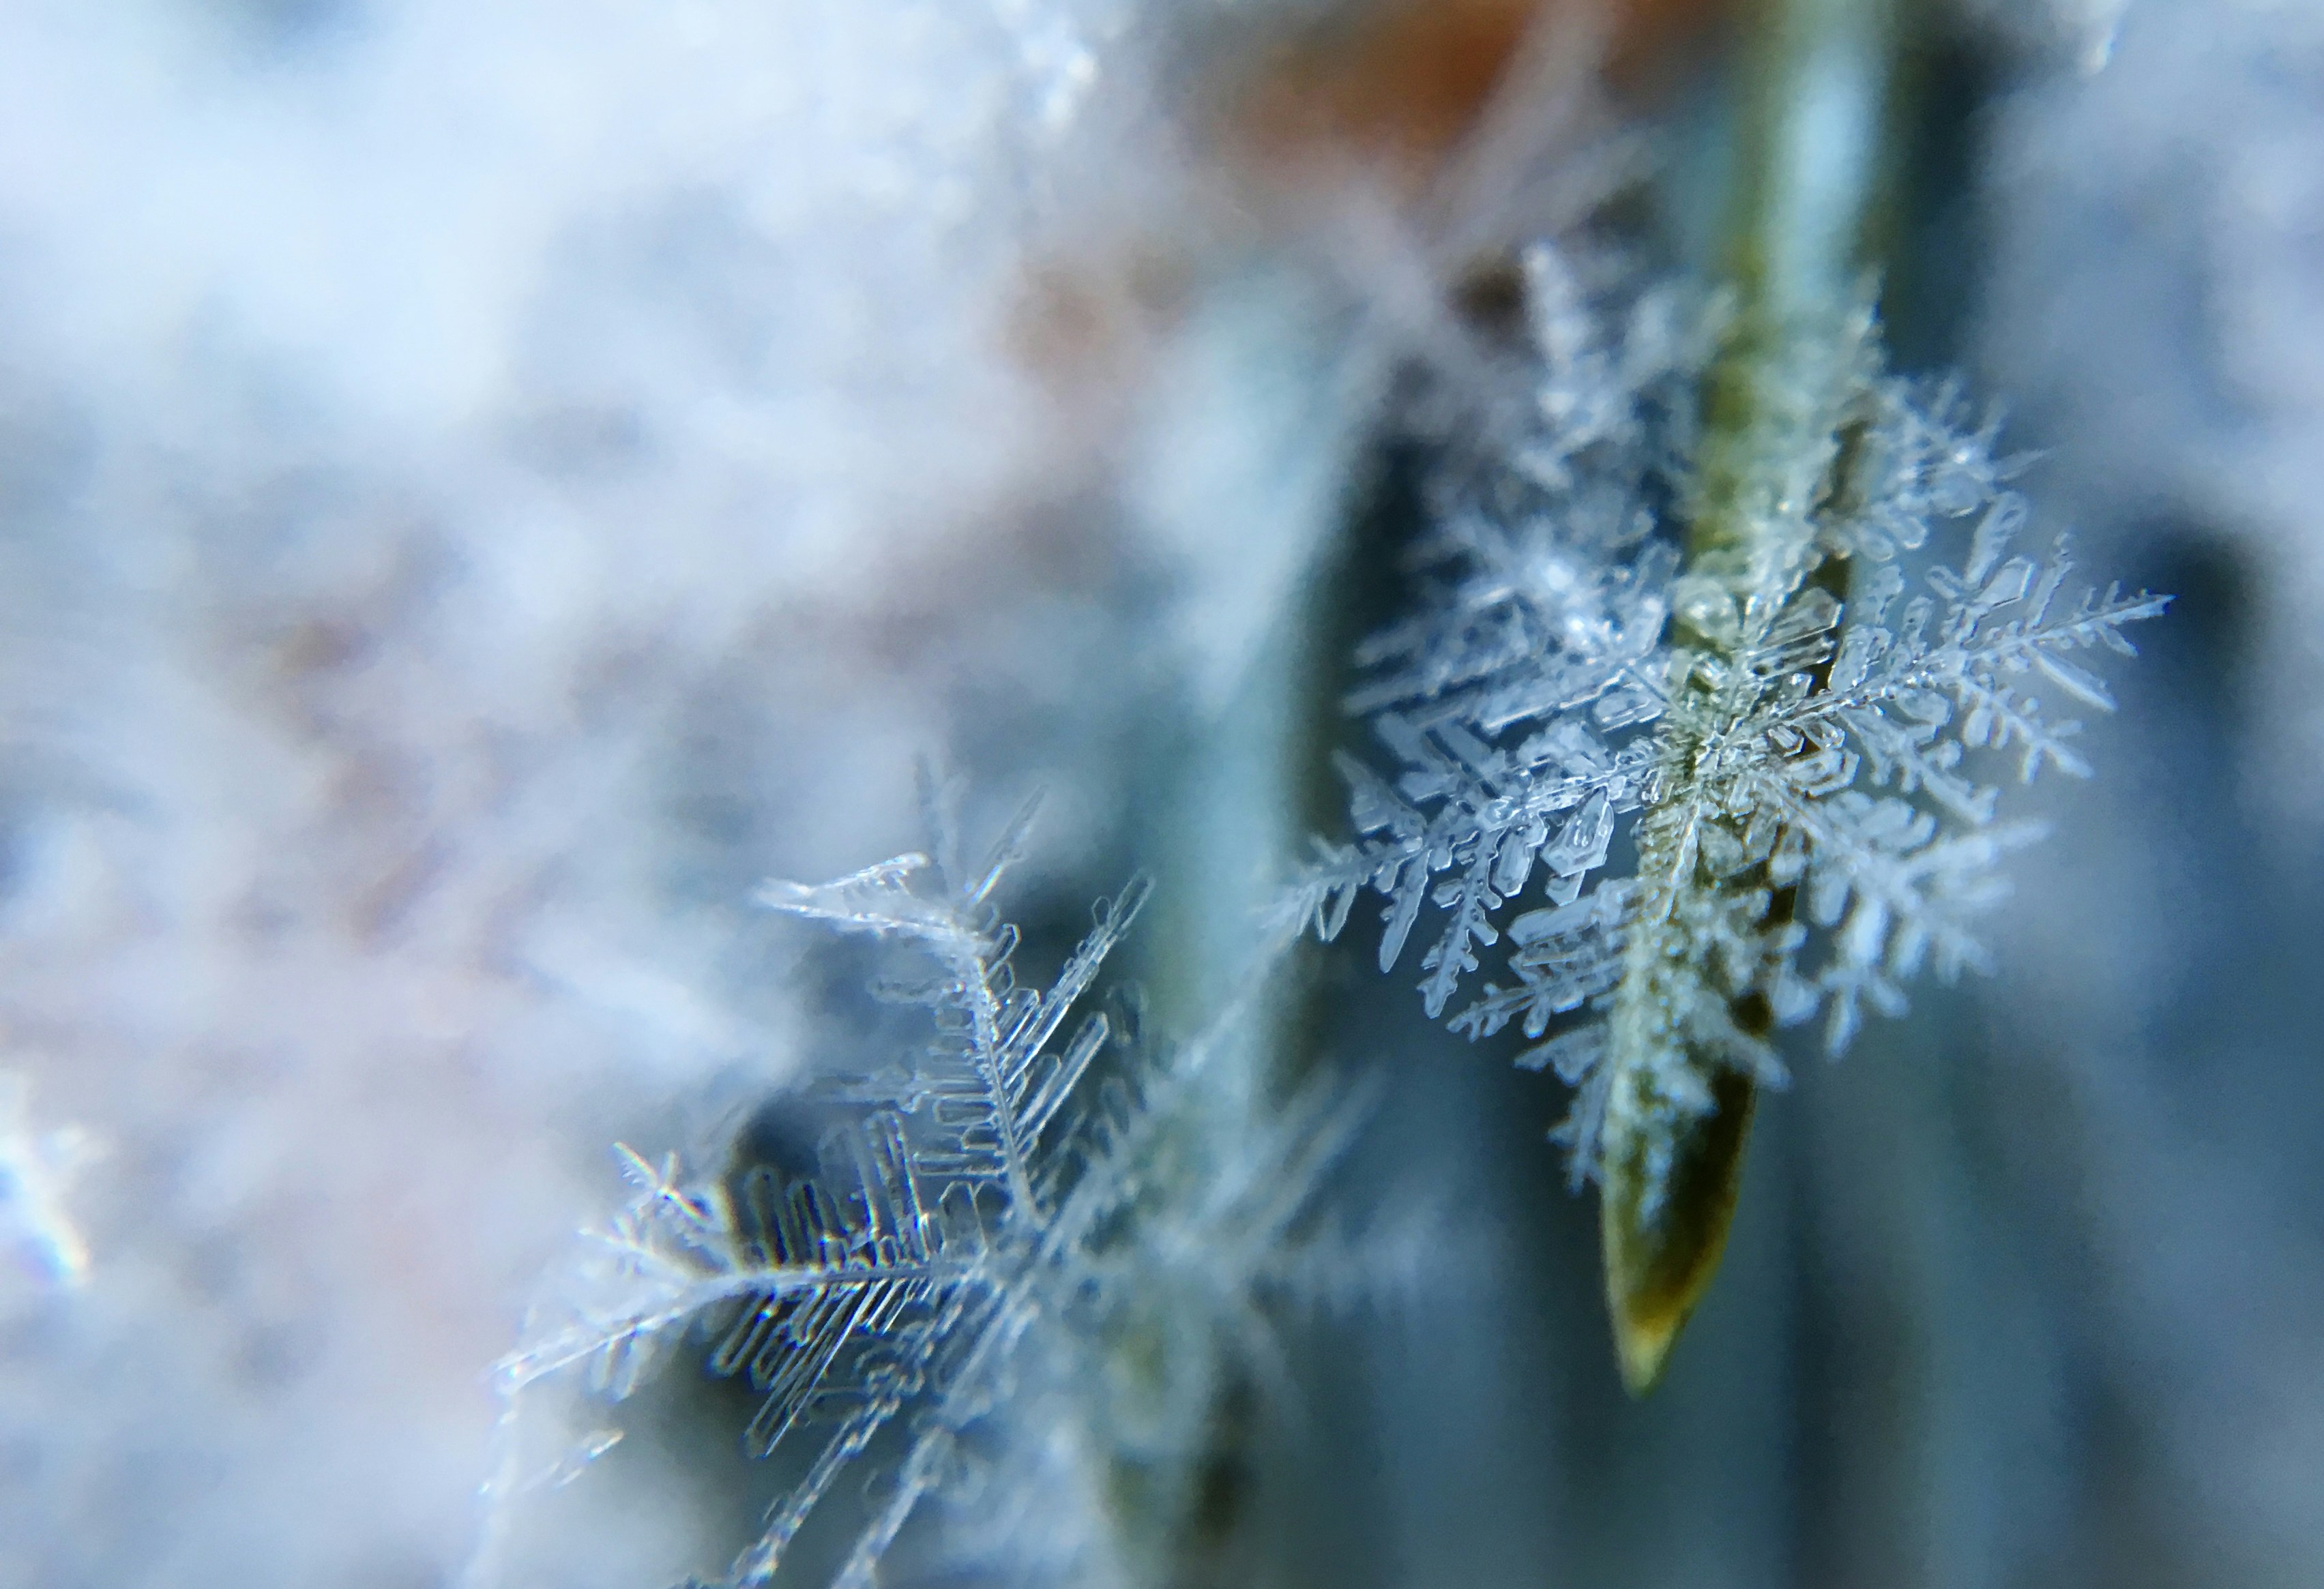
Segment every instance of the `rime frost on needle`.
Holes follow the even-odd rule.
[[[1996,761],[2026,782],[2044,765],[2089,773],[2047,697],[2100,711],[2114,703],[2082,653],[2132,650],[2123,628],[2162,611],[2167,598],[2075,585],[2066,547],[2021,551],[2026,510],[1989,426],[1972,426],[1952,388],[1920,386],[1881,371],[1868,315],[1792,333],[1762,363],[1744,461],[1696,445],[1687,421],[1706,346],[1637,296],[1591,307],[1614,345],[1595,346],[1560,313],[1540,335],[1543,439],[1446,489],[1432,553],[1445,568],[1419,615],[1367,643],[1359,659],[1378,672],[1350,701],[1396,760],[1392,776],[1343,756],[1356,840],[1320,847],[1296,898],[1323,938],[1341,932],[1360,891],[1385,896],[1379,963],[1392,969],[1419,928],[1423,1001],[1433,1017],[1453,1006],[1484,951],[1508,939],[1505,972],[1475,988],[1451,1024],[1475,1038],[1515,1024],[1534,1041],[1518,1063],[1554,1067],[1578,1092],[1560,1132],[1577,1186],[1619,1154],[1640,1164],[1649,1221],[1688,1127],[1711,1114],[1720,1073],[1781,1081],[1771,1029],[1822,1016],[1825,1045],[1837,1053],[1870,1009],[1900,1012],[1902,984],[1928,964],[1944,977],[1983,962],[1973,919],[2005,890],[1999,858],[2037,835],[2032,824],[1997,820]],[[1628,818],[1635,867],[1584,891]],[[1683,567],[1678,533],[1716,503],[1741,527],[1693,537]],[[1531,271],[1538,301],[1572,280],[1537,250]],[[1950,563],[1925,555],[1957,536],[1967,545]],[[1520,908],[1535,877],[1546,908]]]
[[[615,1402],[687,1342],[709,1373],[745,1380],[760,1400],[742,1437],[753,1456],[798,1450],[801,1474],[720,1582],[736,1586],[770,1581],[794,1538],[853,1465],[882,1475],[835,1582],[864,1585],[924,1502],[973,1491],[977,1505],[951,1511],[942,1532],[946,1560],[997,1563],[1017,1581],[1146,1582],[1119,1511],[1124,1470],[1153,1492],[1190,1482],[1208,1431],[1212,1379],[1229,1353],[1265,1355],[1269,1306],[1310,1290],[1312,1264],[1294,1234],[1319,1179],[1348,1142],[1359,1105],[1311,1093],[1262,1121],[1222,1107],[1212,1041],[1192,1043],[1166,1061],[1133,1052],[1128,1074],[1098,1088],[1080,1085],[1114,1032],[1098,1012],[1059,1038],[1147,897],[1142,881],[1096,907],[1094,925],[1047,989],[1019,986],[1010,967],[1018,936],[989,904],[1034,815],[1028,804],[983,866],[965,873],[949,855],[907,854],[826,884],[770,883],[759,897],[772,908],[908,947],[916,974],[878,990],[933,1012],[936,1035],[923,1052],[877,1075],[829,1079],[815,1096],[860,1111],[824,1142],[820,1172],[789,1180],[767,1166],[689,1181],[677,1160],[621,1152],[634,1193],[498,1372],[513,1427],[530,1386],[573,1372]],[[496,1501],[530,1483],[562,1482],[620,1436],[600,1428],[538,1474],[507,1462]]]

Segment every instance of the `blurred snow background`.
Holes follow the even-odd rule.
[[[30,1087],[0,1124],[0,1585],[438,1584],[469,1551],[493,1406],[483,1375],[568,1231],[614,1196],[607,1144],[699,1139],[814,1060],[798,944],[743,905],[761,876],[829,876],[913,843],[913,758],[945,753],[993,812],[1050,786],[1038,867],[1060,914],[1116,881],[1175,739],[1233,697],[1317,546],[1348,519],[1390,519],[1365,438],[1396,357],[1452,349],[1445,286],[1475,251],[1559,216],[1529,157],[1576,139],[1529,79],[1462,142],[1526,18],[1515,3],[1375,8],[1334,43],[1346,5],[1065,1],[131,0],[107,8],[5,0],[0,34],[0,1065]],[[2095,567],[2184,593],[2097,746],[2098,785],[2052,791],[2062,833],[2024,875],[2008,970],[1772,1100],[1729,1272],[1655,1401],[1623,1404],[1605,1359],[1589,1209],[1557,1192],[1549,1089],[1421,1026],[1404,988],[1339,987],[1351,1058],[1387,1052],[1398,1080],[1378,1172],[1425,1175],[1501,1234],[1502,1271],[1408,1325],[1320,1336],[1305,1516],[1276,1562],[1283,1582],[1723,1585],[2307,1584],[2324,1577],[2324,1009],[2308,966],[2323,917],[2324,611],[2324,9],[2244,0],[2133,0],[2102,72],[2008,31],[1960,33],[1932,75],[1955,108],[1898,336],[2010,401],[2019,440],[2052,449],[2030,486]],[[1617,18],[1616,56],[1650,114],[1684,121],[1694,6],[1647,5]],[[643,1556],[692,1525],[677,1479],[604,1527]],[[88,1252],[23,1217],[53,1184]],[[1252,80],[1333,114],[1287,123]]]
[[[1032,692],[998,799],[1051,775],[1103,698],[1042,717],[1092,642],[1111,558],[1048,524],[1062,427],[998,345],[1007,284],[1073,170],[1054,142],[1086,89],[1106,16],[954,7],[28,4],[0,7],[0,450],[6,760],[5,1064],[32,1075],[36,1120],[77,1125],[110,1149],[71,1200],[96,1258],[85,1290],[43,1296],[10,1267],[0,1328],[0,1580],[12,1584],[430,1584],[466,1554],[490,1402],[480,1371],[504,1348],[532,1275],[604,1193],[613,1137],[668,1138],[682,1111],[779,1082],[795,1063],[781,976],[742,900],[768,869],[820,875],[910,841],[913,754],[945,746],[962,696]],[[1088,795],[1049,838],[1087,844]]]

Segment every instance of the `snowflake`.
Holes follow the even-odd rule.
[[[1365,1101],[1312,1089],[1263,1116],[1226,1100],[1215,1059],[1235,1020],[1164,1061],[1141,1052],[1102,1089],[1082,1082],[1116,1033],[1102,1012],[1058,1041],[1147,897],[1142,881],[1096,907],[1094,925],[1047,989],[1019,986],[1010,969],[1018,934],[989,904],[1032,821],[1028,805],[983,866],[965,874],[949,856],[908,853],[828,884],[770,883],[759,897],[771,908],[910,947],[922,973],[878,990],[933,1012],[936,1039],[910,1062],[878,1075],[825,1079],[815,1097],[861,1110],[825,1140],[819,1172],[794,1179],[761,1164],[731,1177],[688,1180],[678,1161],[620,1151],[633,1192],[498,1371],[508,1409],[500,1494],[568,1480],[621,1435],[592,1429],[534,1474],[515,1456],[515,1415],[529,1387],[578,1372],[598,1399],[622,1401],[683,1341],[707,1339],[706,1372],[745,1381],[760,1399],[742,1437],[752,1456],[799,1450],[805,1463],[720,1584],[766,1584],[802,1527],[851,1465],[871,1466],[881,1478],[835,1583],[867,1585],[909,1520],[933,1496],[975,1495],[948,1519],[947,1560],[1005,1562],[1012,1573],[1078,1583],[1138,1582],[1103,1476],[1127,1469],[1193,1480],[1222,1364],[1266,1350],[1270,1307],[1317,1298],[1315,1244],[1293,1239],[1318,1181],[1349,1141]]]
[[[1867,1009],[1898,1014],[1904,983],[1929,964],[1943,978],[1985,963],[1973,920],[2006,891],[2000,858],[2039,834],[2034,823],[2000,821],[1986,764],[2011,752],[2021,782],[2046,766],[2086,776],[2074,734],[2034,690],[2106,711],[2113,699],[2079,654],[2131,650],[2125,626],[2160,614],[2168,599],[2110,586],[2070,594],[2068,549],[2016,553],[2028,511],[1990,424],[1970,425],[1953,387],[1918,385],[1879,370],[1868,313],[1821,332],[1789,328],[1748,362],[1747,422],[1716,446],[1694,442],[1683,392],[1733,401],[1729,367],[1683,356],[1702,343],[1618,306],[1594,317],[1654,346],[1625,356],[1575,335],[1540,336],[1545,393],[1594,385],[1594,397],[1543,402],[1545,428],[1578,411],[1591,421],[1558,446],[1545,439],[1449,495],[1430,553],[1449,566],[1419,615],[1367,643],[1358,659],[1378,674],[1349,699],[1398,764],[1392,778],[1343,755],[1355,840],[1319,846],[1289,905],[1329,940],[1367,888],[1385,897],[1380,967],[1397,964],[1427,904],[1442,913],[1420,962],[1425,1008],[1443,1017],[1487,950],[1508,938],[1508,982],[1487,981],[1450,1024],[1474,1038],[1516,1024],[1534,1042],[1517,1062],[1555,1070],[1577,1093],[1559,1130],[1576,1187],[1619,1160],[1636,1175],[1642,1219],[1655,1220],[1689,1132],[1716,1112],[1722,1076],[1783,1081],[1773,1030],[1822,1015],[1826,1048],[1845,1048]],[[1906,573],[1934,531],[1969,528],[1960,564]],[[1627,824],[1634,865],[1586,892]],[[1536,875],[1549,905],[1510,914]],[[1689,556],[1665,532],[1684,522]]]

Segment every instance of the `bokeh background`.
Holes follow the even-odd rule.
[[[449,1581],[473,1548],[493,1403],[484,1375],[572,1232],[617,1197],[608,1144],[706,1142],[828,1053],[813,953],[746,903],[761,877],[831,876],[916,843],[913,762],[933,751],[970,779],[972,830],[1049,788],[1022,914],[1056,932],[1157,841],[1272,788],[1259,830],[1323,820],[1266,781],[1187,793],[1187,747],[1239,739],[1318,588],[1356,617],[1389,612],[1425,449],[1391,427],[1410,370],[1458,383],[1475,264],[1641,183],[1683,254],[1734,18],[1677,0],[1584,12],[1500,0],[0,0],[0,1585],[413,1588]],[[2034,791],[2058,826],[1996,924],[1997,975],[1941,991],[1766,1106],[1728,1267],[1654,1400],[1621,1397],[1598,1301],[1593,1215],[1540,1142],[1557,1089],[1425,1024],[1406,987],[1327,956],[1322,1062],[1381,1066],[1390,1094],[1342,1190],[1360,1205],[1429,1195],[1464,1259],[1413,1300],[1298,1331],[1300,1415],[1256,1446],[1240,1582],[1651,1589],[2134,1589],[2324,1583],[2324,7],[2310,0],[1977,5],[1928,8],[1908,73],[1887,303],[1896,356],[2006,403],[2042,519],[2075,530],[2085,567],[2180,594],[2089,739],[2099,779]],[[608,1589],[713,1511],[677,1473],[599,1520]],[[1233,900],[1259,857],[1243,831],[1199,881]]]

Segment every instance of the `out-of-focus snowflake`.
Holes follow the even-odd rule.
[[[75,1174],[99,1154],[97,1145],[78,1126],[66,1125],[42,1131],[32,1123],[30,1080],[17,1072],[0,1071],[0,1246],[19,1245],[47,1281],[67,1288],[78,1288],[88,1279],[92,1259],[88,1243],[68,1202]]]

